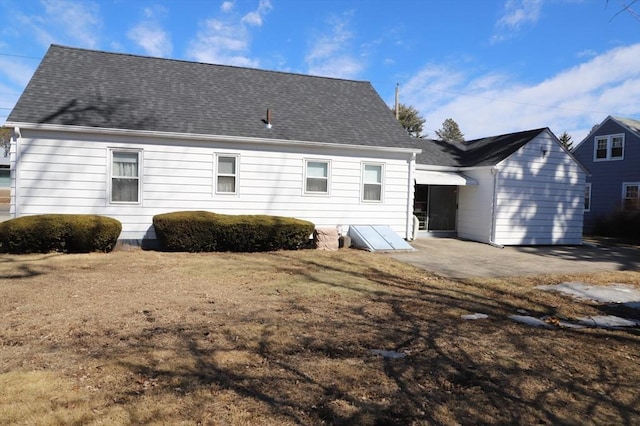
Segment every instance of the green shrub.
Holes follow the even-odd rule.
[[[640,211],[618,211],[608,215],[599,217],[595,221],[591,231],[592,235],[621,238],[629,241],[640,242]]]
[[[72,253],[82,253],[95,251],[108,252],[113,250],[122,229],[121,223],[115,219],[98,215],[62,214],[43,214],[45,215],[25,216],[0,223],[0,252],[21,254],[26,253],[45,253],[53,251]]]
[[[309,238],[315,227],[313,223],[298,219],[265,215],[224,215],[203,211],[185,211],[156,215],[153,219],[153,223],[158,240],[162,249],[170,251],[204,252],[217,251],[249,252],[299,249],[308,243]]]

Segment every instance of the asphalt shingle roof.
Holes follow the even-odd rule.
[[[296,74],[103,52],[52,45],[8,118],[8,122],[38,123],[210,135],[219,135],[391,147],[413,147],[411,139],[369,82],[319,77]],[[266,109],[272,112],[272,129],[265,129]]]
[[[458,167],[492,166],[507,158],[547,128],[531,130],[472,140],[459,143],[451,143],[437,140],[421,139],[414,140],[415,147],[421,148],[423,152],[417,155],[417,164],[441,166]]]

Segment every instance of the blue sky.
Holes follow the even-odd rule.
[[[626,0],[220,0],[0,0],[0,15],[5,18],[0,29],[0,124],[4,122],[50,44],[283,71],[370,81],[387,104],[393,105],[395,86],[399,84],[401,102],[416,107],[426,120],[425,131],[431,137],[446,118],[454,118],[468,139],[548,126],[558,135],[567,130],[577,144],[593,126],[609,115],[640,119],[640,1]],[[630,11],[621,11],[624,5],[632,4]]]

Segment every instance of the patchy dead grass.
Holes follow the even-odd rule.
[[[527,278],[447,280],[381,255],[357,251],[322,252],[308,251],[249,254],[197,254],[132,251],[107,254],[0,256],[0,418],[5,423],[40,424],[404,424],[640,424],[640,330],[564,329],[537,329],[513,322],[507,317],[523,310],[536,317],[571,318],[612,312],[609,308],[534,288],[538,285],[580,280],[591,284],[640,283],[640,271],[576,275],[544,275]],[[375,348],[406,353],[405,358],[383,358],[370,352]],[[486,313],[488,320],[461,320],[461,314]]]

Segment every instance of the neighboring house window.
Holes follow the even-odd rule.
[[[584,203],[584,209],[585,213],[590,211],[591,199],[591,183],[587,183],[585,184]]]
[[[594,154],[594,161],[621,160],[624,156],[624,134],[620,134],[616,135],[600,136],[595,137]]]
[[[141,151],[134,151],[128,150],[124,151],[113,150],[111,153],[112,160],[111,175],[111,202],[118,203],[139,203],[140,195],[140,167]]]
[[[329,183],[330,163],[327,161],[306,161],[305,178],[305,193],[328,194],[329,190]]]
[[[362,201],[382,201],[382,186],[383,166],[380,164],[363,164],[363,178]]]
[[[235,194],[237,185],[237,156],[233,156],[219,155],[217,158],[216,190],[217,193],[226,194]]]
[[[623,210],[640,210],[640,182],[635,182],[631,183],[623,183]]]

